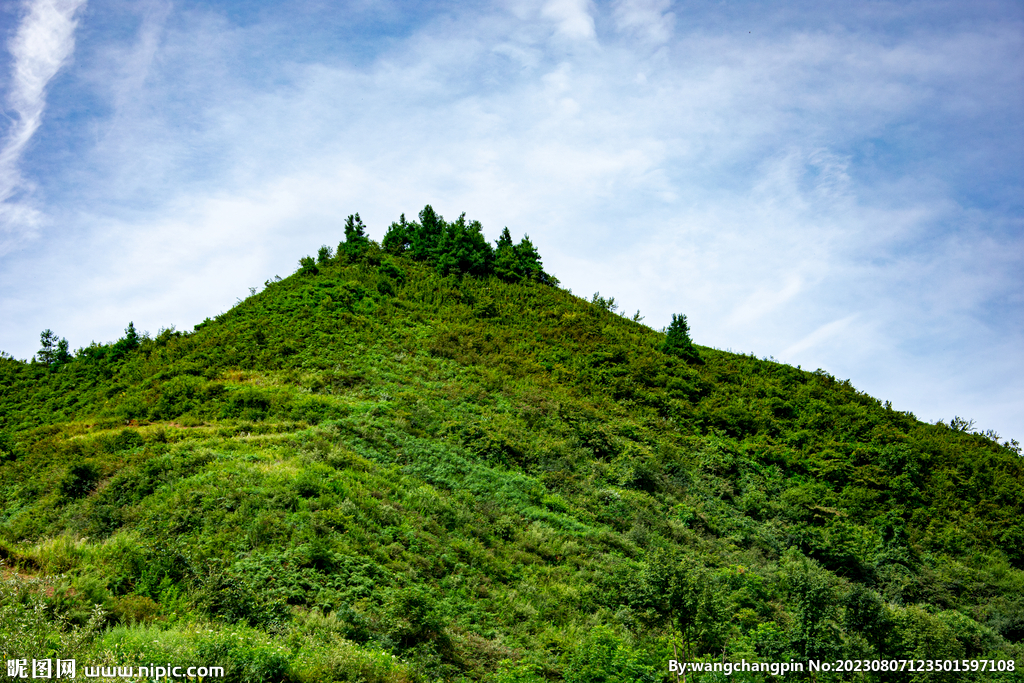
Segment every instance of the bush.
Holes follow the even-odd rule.
[[[62,497],[69,499],[79,498],[90,492],[96,485],[101,476],[99,468],[91,462],[77,462],[70,465],[59,485],[59,491]]]
[[[440,645],[447,645],[447,637],[433,596],[424,586],[413,587],[392,591],[385,604],[385,619],[387,634],[397,645],[407,648],[423,643],[431,642]]]
[[[200,378],[187,375],[181,375],[171,379],[163,385],[161,395],[151,412],[151,419],[172,419],[194,410],[199,407],[204,397],[204,389],[207,383]]]
[[[244,387],[230,393],[226,404],[221,408],[221,416],[228,418],[239,418],[249,421],[258,421],[265,418],[272,405],[270,397],[258,389],[251,387]]]
[[[378,268],[378,273],[394,280],[400,283],[404,283],[406,278],[405,272],[389,260],[385,260]]]
[[[199,592],[197,602],[207,613],[228,623],[241,623],[253,626],[269,626],[282,623],[287,617],[287,605],[278,598],[270,598],[262,590],[256,590],[243,579],[232,574],[215,572],[205,578]]]
[[[148,622],[153,620],[160,610],[160,606],[149,597],[131,594],[123,597],[116,601],[112,610],[115,617],[123,624],[132,624]]]
[[[611,629],[605,626],[600,626],[590,631],[578,650],[572,654],[565,670],[564,679],[567,683],[653,683],[659,679],[653,667],[640,661],[639,654],[636,649],[623,642]]]

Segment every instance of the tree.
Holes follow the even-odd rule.
[[[358,213],[347,216],[344,229],[345,235],[345,240],[338,245],[337,252],[339,259],[346,257],[350,259],[358,257],[369,246],[370,240],[366,233],[366,229]]]
[[[544,272],[538,251],[527,235],[517,244],[513,243],[509,230],[505,227],[494,248],[484,237],[480,221],[467,222],[464,212],[455,222],[447,222],[428,205],[419,213],[419,222],[407,222],[404,214],[389,226],[382,242],[382,249],[393,254],[407,253],[414,259],[432,263],[440,274],[471,274],[482,278],[493,273],[506,282],[532,281],[556,286],[559,280]]]
[[[55,362],[59,365],[67,362],[71,359],[71,355],[69,352],[69,346],[66,338],[61,338],[58,342]]]
[[[494,273],[500,278],[508,282],[517,282],[526,280],[555,285],[558,281],[543,271],[542,263],[538,251],[526,234],[518,245],[514,244],[506,226],[497,241],[494,262]]]
[[[46,329],[40,335],[41,348],[37,355],[38,361],[46,365],[52,365],[55,355],[56,336],[50,329]]]
[[[443,228],[437,249],[436,268],[441,275],[469,273],[478,276],[484,276],[491,272],[494,257],[493,250],[482,233],[482,226],[477,220],[467,224],[464,212],[454,223],[443,223]]]
[[[125,336],[113,344],[110,350],[109,357],[111,361],[116,361],[122,358],[126,354],[137,349],[141,344],[141,338],[134,326],[133,322],[129,322],[128,326],[125,330]]]
[[[494,274],[504,281],[511,282],[518,281],[521,277],[517,255],[509,230],[506,226],[496,243],[494,266]]]
[[[40,335],[41,348],[36,357],[39,362],[51,367],[57,367],[69,361],[71,356],[68,350],[68,343],[66,339],[60,338],[50,329],[46,329]]]
[[[644,662],[641,654],[633,647],[615,634],[608,626],[600,625],[589,630],[576,651],[570,655],[564,674],[565,683],[653,683],[660,679],[653,666]]]
[[[689,335],[689,328],[686,316],[681,314],[673,314],[671,323],[666,331],[666,337],[661,347],[663,352],[682,358],[688,363],[704,364]]]
[[[795,604],[794,622],[790,632],[793,649],[804,657],[811,658],[831,659],[840,655],[839,624],[841,620],[841,600],[835,576],[823,568],[815,561],[802,555],[797,549],[791,548],[783,559],[781,577],[783,587],[789,595],[791,604]]]
[[[652,550],[631,579],[626,591],[630,603],[642,621],[650,627],[668,627],[682,639],[682,659],[691,660],[695,654],[717,652],[725,646],[728,623],[728,602],[724,595],[720,581],[703,567],[674,549],[657,548]]]
[[[445,226],[445,220],[434,211],[430,205],[426,205],[419,215],[419,223],[414,222],[409,225],[409,252],[414,259],[432,261],[436,260],[438,253],[438,249]]]
[[[55,334],[50,329],[46,329],[40,335],[41,348],[37,355],[38,361],[46,365],[52,365],[55,358],[57,338]]]
[[[386,252],[397,254],[406,251],[410,245],[410,234],[411,224],[407,222],[404,212],[398,222],[392,222],[385,234],[382,243],[382,247]]]
[[[303,275],[318,275],[319,270],[314,259],[310,256],[305,256],[299,260],[300,268],[300,273]]]
[[[885,644],[891,629],[889,614],[881,597],[874,591],[861,584],[853,584],[852,588],[845,598],[844,623],[847,629],[860,632],[879,654],[885,651]]]
[[[591,300],[591,303],[609,312],[614,312],[618,309],[618,305],[615,301],[614,297],[603,298],[599,292],[595,292]]]
[[[345,227],[345,242],[350,248],[357,249],[365,248],[369,244],[370,240],[366,233],[366,228],[358,212],[347,217]]]
[[[347,217],[345,227],[345,231],[346,243],[351,244],[360,244],[364,245],[368,243],[370,239],[366,236],[365,227],[358,212]]]
[[[524,236],[516,247],[517,254],[520,266],[524,274],[524,279],[528,279],[535,282],[549,283],[550,277],[543,270],[539,253],[527,235]]]
[[[140,338],[134,326],[133,322],[130,321],[128,326],[125,331],[126,335],[123,339],[125,343],[125,348],[129,351],[134,350],[140,346]]]

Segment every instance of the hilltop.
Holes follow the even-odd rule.
[[[515,244],[507,230],[492,248],[475,222],[445,220],[427,207],[415,222],[397,221],[379,245],[368,239],[357,215],[350,217],[342,244],[301,259],[299,269],[189,332],[166,329],[149,338],[129,326],[122,340],[71,351],[51,332],[33,363],[0,357],[0,624],[0,655],[11,657],[71,657],[111,665],[183,662],[226,666],[229,681],[432,680],[559,681],[668,680],[668,659],[788,661],[878,658],[1022,660],[1024,625],[1024,465],[1018,445],[971,432],[965,421],[929,425],[827,374],[692,344],[683,316],[664,334],[616,313],[613,298],[582,299],[559,287],[527,237]],[[972,674],[975,680],[1016,680],[1016,673]],[[872,674],[879,680],[917,680],[905,673]]]

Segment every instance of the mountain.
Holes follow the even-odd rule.
[[[150,338],[129,326],[123,339],[75,351],[49,330],[33,363],[0,357],[0,652],[6,660],[74,657],[80,666],[221,666],[232,681],[672,681],[667,662],[795,662],[847,660],[951,660],[978,672],[788,673],[787,680],[1018,680],[1024,647],[1024,464],[1017,444],[974,432],[966,421],[926,424],[827,374],[693,344],[682,315],[665,334],[616,313],[614,299],[575,297],[547,273],[528,238],[515,245],[507,233],[491,248],[476,223],[448,222],[431,212],[394,223],[380,246],[367,238],[357,215],[350,219],[343,244],[302,259],[300,269],[189,332],[166,329]],[[778,680],[758,671],[734,674],[732,680]]]

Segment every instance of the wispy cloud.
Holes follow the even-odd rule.
[[[588,0],[547,0],[541,11],[541,16],[554,22],[558,34],[567,38],[575,40],[590,40],[595,38],[595,25],[592,13],[592,3]]]
[[[783,351],[783,357],[792,357],[796,356],[802,352],[815,347],[827,341],[846,330],[857,318],[857,314],[853,314],[823,325],[802,339]]]
[[[613,5],[613,14],[614,20],[619,30],[637,35],[654,43],[664,43],[672,36],[675,20],[675,14],[670,11],[672,4],[671,0],[616,0]]]
[[[0,153],[0,255],[8,251],[23,237],[39,225],[42,215],[25,200],[18,201],[16,194],[31,189],[31,183],[23,178],[18,168],[20,158],[41,124],[46,101],[46,86],[71,57],[75,43],[76,15],[86,0],[31,0],[25,4],[23,19],[8,48],[13,58],[10,85],[6,98],[7,108],[13,116]]]

